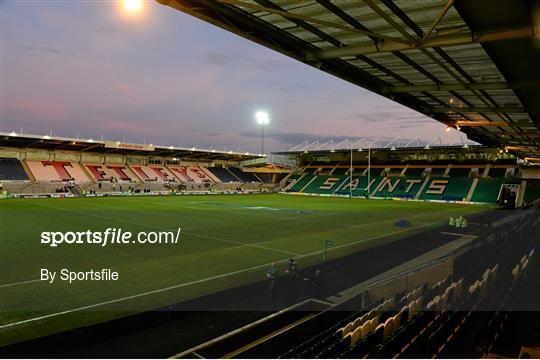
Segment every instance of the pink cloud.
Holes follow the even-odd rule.
[[[54,101],[43,98],[22,98],[18,99],[11,99],[6,101],[5,107],[24,114],[28,116],[56,120],[66,118],[67,109],[63,106]]]
[[[111,85],[112,87],[112,91],[116,94],[123,97],[129,98],[133,98],[137,97],[137,93],[136,90],[131,87],[127,84],[118,80],[113,80]]]

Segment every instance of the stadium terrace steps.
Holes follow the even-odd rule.
[[[139,165],[129,165],[133,171],[142,181],[146,182],[157,183],[175,182],[178,180],[174,175],[169,169],[164,166],[160,165],[145,165],[147,166]]]
[[[30,181],[29,177],[24,169],[22,164],[18,159],[10,158],[0,158],[0,180],[13,181]]]
[[[244,172],[240,169],[235,167],[229,167],[228,170],[235,176],[243,182],[260,182],[260,178],[259,180],[254,174],[248,172]]]
[[[309,193],[328,194],[333,194],[341,185],[345,179],[347,178],[343,176],[325,175],[321,175],[314,178],[312,182],[311,180],[301,192]]]
[[[56,182],[75,181],[79,183],[89,183],[91,181],[86,175],[78,163],[73,162],[55,161],[29,161],[31,160],[25,162],[37,182]]]
[[[474,194],[478,185],[479,180],[478,178],[474,178],[470,188],[468,192],[465,200],[469,202],[471,201],[472,197]]]
[[[425,167],[414,167],[409,165],[406,170],[405,173],[406,176],[414,176],[421,177],[425,170]]]
[[[516,183],[516,179],[493,178],[451,177],[435,176],[431,177],[411,176],[371,176],[370,197],[379,198],[398,198],[424,200],[430,201],[434,200],[441,201],[468,201],[486,203],[497,203],[500,188],[503,183]],[[364,175],[360,176],[353,176],[351,182],[348,175],[317,175],[304,173],[300,175],[290,175],[291,182],[284,190],[288,192],[300,192],[309,194],[366,196],[366,190],[368,186],[368,177]],[[535,185],[527,202],[538,193],[540,197],[540,185]]]
[[[217,190],[236,190],[238,183],[244,183],[243,188],[249,190],[259,190],[263,184],[272,184],[272,180],[281,181],[285,174],[246,172],[239,168],[214,168],[210,169],[204,166],[187,166],[152,164],[144,165],[140,164],[104,163],[82,163],[66,161],[31,160],[21,160],[6,157],[0,159],[0,179],[7,182],[24,181],[30,183],[24,186],[13,183],[3,188],[10,193],[45,193],[58,191],[58,184],[64,184],[74,181],[74,185],[70,184],[70,191],[75,193],[85,191],[107,192],[121,189],[153,191],[167,190],[176,184],[184,186],[183,190],[208,190],[210,185],[215,185]],[[212,170],[219,173],[220,179]]]
[[[300,192],[304,186],[305,186],[317,175],[307,174],[303,174],[295,180],[291,185],[288,190],[288,191],[293,192]]]
[[[364,196],[366,195],[366,190],[368,187],[368,176],[353,176],[351,181],[347,175],[346,178],[342,185],[334,194],[341,195]],[[370,188],[373,189],[378,185],[377,178],[378,177],[372,176],[370,180],[371,185]]]
[[[202,166],[189,166],[169,165],[168,168],[175,177],[180,181],[186,183],[196,183],[200,184],[205,183],[211,183],[220,182],[219,178],[217,178],[206,168]]]
[[[424,200],[460,201],[464,201],[465,200],[473,182],[473,178],[431,177],[430,181],[424,190],[420,195],[419,199]]]
[[[498,198],[502,184],[507,180],[503,178],[477,178],[478,183],[474,192],[471,198],[471,201],[476,202],[491,203],[495,203]]]
[[[261,182],[268,183],[273,183],[272,178],[273,178],[273,174],[271,173],[264,173],[260,172],[262,173],[255,173],[253,174],[259,178]]]
[[[209,167],[208,170],[209,170],[218,178],[223,182],[241,182],[241,180],[239,179],[233,174],[225,168],[221,167]]]
[[[424,179],[420,177],[388,177],[380,180],[378,185],[372,195],[375,197],[384,197],[386,198],[391,197],[410,198],[414,198],[420,189]]]
[[[83,165],[87,171],[92,177],[95,182],[99,182],[110,181],[114,178],[119,182],[138,183],[142,181],[137,177],[133,171],[128,165],[116,164],[83,164]]]

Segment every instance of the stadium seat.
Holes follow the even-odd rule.
[[[64,182],[73,180],[79,183],[87,183],[91,181],[86,175],[78,163],[55,161],[32,161],[28,160],[26,163],[37,182]]]
[[[256,177],[253,173],[249,172],[245,172],[238,168],[234,167],[229,167],[228,169],[231,173],[242,181],[247,183],[252,182],[260,182],[260,179]]]
[[[362,327],[358,327],[350,334],[352,334],[351,337],[350,345],[353,345],[357,343],[362,337]]]
[[[10,158],[0,158],[0,180],[9,181],[28,181],[29,178],[24,169],[21,163],[18,159]]]
[[[394,319],[393,317],[389,317],[385,322],[384,325],[384,329],[383,338],[386,339],[390,337],[393,333],[394,329]]]
[[[235,175],[225,168],[221,167],[209,167],[208,170],[221,181],[225,183],[230,182],[242,182],[242,180],[235,176]]]
[[[88,173],[92,176],[93,180],[97,182],[105,182],[110,181],[114,178],[120,182],[139,182],[137,177],[129,166],[120,164],[82,164],[87,169]]]

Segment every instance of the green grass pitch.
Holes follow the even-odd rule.
[[[367,200],[267,194],[263,195],[228,195],[104,198],[46,199],[12,199],[0,201],[0,346],[60,331],[100,322],[178,302],[234,286],[263,279],[269,263],[277,262],[283,266],[290,257],[297,257],[300,267],[322,261],[322,249],[327,238],[334,242],[328,258],[338,257],[355,251],[382,244],[443,223],[452,215],[464,215],[486,209],[478,206],[419,202]],[[100,231],[114,227],[133,232],[182,229],[179,244],[137,244],[101,246],[86,244],[63,245],[53,248],[40,243],[40,234],[44,231]],[[56,271],[65,268],[75,271],[109,268],[121,274],[117,282],[82,282],[70,284],[57,281],[51,285],[39,280],[41,267]],[[405,230],[394,226],[394,220],[407,218],[413,226]]]

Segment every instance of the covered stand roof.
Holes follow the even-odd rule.
[[[197,17],[395,101],[466,133],[469,139],[491,146],[503,147],[529,155],[538,155],[540,151],[540,7],[537,0],[277,0],[156,0],[161,3]]]
[[[229,151],[222,151],[210,149],[192,148],[187,148],[171,146],[164,146],[148,144],[136,144],[117,141],[108,141],[88,139],[68,138],[63,137],[20,134],[0,132],[0,147],[8,147],[32,149],[86,152],[128,155],[139,155],[176,158],[187,161],[211,161],[215,160],[232,161],[243,161],[263,158],[263,155],[245,152]]]

